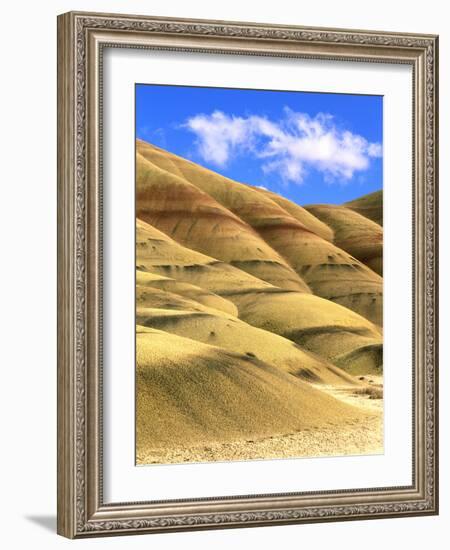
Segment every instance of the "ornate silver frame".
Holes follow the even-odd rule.
[[[438,484],[437,285],[438,219],[437,186],[438,36],[258,24],[71,12],[58,17],[58,401],[58,533],[71,538],[92,536],[204,529],[438,514]],[[306,493],[199,499],[178,501],[105,504],[102,498],[101,326],[102,258],[101,235],[101,188],[102,184],[101,119],[102,52],[104,47],[125,47],[255,55],[336,59],[410,64],[413,68],[414,170],[414,220],[414,355],[413,482],[411,486]]]

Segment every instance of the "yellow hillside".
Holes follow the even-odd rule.
[[[136,223],[136,262],[138,271],[145,271],[173,279],[180,282],[196,286],[216,294],[226,296],[228,292],[273,288],[270,284],[226,263],[192,250],[179,244],[165,234],[148,224],[138,219]]]
[[[177,284],[184,283],[205,289],[237,307],[238,317],[249,324],[288,338],[312,352],[335,363],[342,354],[354,353],[370,345],[381,346],[381,337],[379,329],[363,317],[346,308],[329,301],[313,295],[280,289],[258,279],[240,270],[182,246],[148,224],[137,220],[137,247],[138,285],[142,287],[142,281],[146,279],[146,284],[151,285],[156,273],[159,279],[162,274],[177,281],[169,291],[177,295]],[[365,367],[367,372],[372,372],[380,367],[381,359],[372,357]],[[211,302],[207,305],[214,309],[224,311],[224,303]],[[182,291],[182,298],[196,299],[194,295],[188,296]],[[336,342],[337,348],[331,348],[329,344],[331,340]],[[179,308],[186,309],[184,302],[178,301]],[[318,332],[323,336],[318,343],[316,339]],[[229,313],[236,314],[228,307]]]
[[[344,206],[348,207],[380,225],[383,226],[383,191],[377,191],[361,197],[352,201],[347,202]]]
[[[204,192],[184,178],[163,169],[148,160],[138,152],[137,159],[137,217],[159,229],[179,243],[235,266],[261,279],[280,287],[295,290],[309,292],[308,287],[281,256],[274,250],[243,220],[221,205],[211,196]]]
[[[340,248],[310,232],[299,232],[296,226],[289,224],[283,225],[277,224],[273,226],[267,225],[261,233],[267,241],[287,259],[296,271],[308,285],[314,294],[344,306],[358,313],[378,325],[382,326],[382,296],[383,290],[381,277],[355,258]]]
[[[382,275],[383,255],[383,230],[381,226],[350,208],[343,206],[319,204],[305,207],[308,211],[328,225],[334,231],[334,243],[340,248],[346,251],[362,262],[380,275]]]
[[[268,190],[256,187],[255,189],[260,193],[265,195],[280,206],[284,210],[308,229],[320,237],[328,241],[333,242],[334,235],[332,229],[315,216],[310,213],[307,209],[275,193]]]
[[[236,296],[235,300],[238,306],[240,318],[252,325],[285,337],[298,344],[305,350],[312,352],[353,374],[362,374],[379,372],[382,367],[382,336],[378,327],[359,315],[330,301],[315,296],[296,293],[276,293],[263,292]],[[355,357],[354,365],[348,357]]]
[[[177,281],[173,279],[152,273],[141,271],[137,271],[136,276],[136,286],[144,289],[150,287],[181,296],[204,306],[211,308],[236,316],[239,314],[236,306],[232,302],[204,289],[194,285]]]
[[[148,329],[137,326],[137,421],[136,430],[138,463],[154,449],[205,446],[212,443],[230,442],[268,437],[324,427],[340,427],[361,420],[361,411],[350,406],[314,388],[309,384],[257,359],[154,329]]]
[[[154,289],[153,293],[140,294],[137,303],[136,321],[138,325],[157,329],[245,355],[249,357],[259,359],[294,375],[312,382],[338,385],[355,384],[355,380],[348,376],[344,371],[325,361],[318,356],[306,352],[293,342],[274,333],[253,327],[237,318],[203,306],[199,308],[193,301],[181,303],[177,296]]]
[[[287,206],[288,201],[229,179],[145,142],[137,141],[138,187],[138,215],[186,246],[227,262],[281,288],[313,293],[353,310],[377,324],[382,325],[382,279],[349,253],[330,242],[332,232],[324,223],[297,205]],[[208,239],[203,238],[207,227],[209,228]],[[180,217],[179,203],[185,209]],[[164,198],[158,199],[161,192]]]
[[[381,206],[382,195],[368,196],[344,206],[314,205],[305,208],[269,191],[232,180],[150,144],[137,140],[136,175],[136,446],[138,464],[247,459],[379,452],[382,447],[382,394],[383,350],[382,321],[382,228],[369,219]]]

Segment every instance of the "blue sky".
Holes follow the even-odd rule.
[[[341,203],[382,188],[382,96],[355,95],[172,86],[137,84],[136,89],[136,136],[140,138],[200,164],[238,181],[264,187],[280,194],[300,204],[323,203]]]

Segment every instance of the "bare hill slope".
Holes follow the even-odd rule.
[[[175,280],[170,292],[179,293],[185,298],[195,299],[194,295],[187,296],[183,286],[177,290],[177,286],[181,283],[207,290],[207,295],[214,294],[227,302],[209,302],[208,307],[223,311],[226,304],[230,313],[234,313],[227,303],[232,303],[237,309],[239,318],[249,324],[288,338],[310,351],[334,363],[338,362],[340,357],[349,353],[363,353],[367,346],[374,346],[381,349],[381,334],[379,329],[368,320],[354,312],[333,302],[309,294],[286,290],[269,284],[239,269],[182,246],[163,233],[144,222],[137,220],[137,248],[138,284],[147,277],[147,284],[151,287],[154,274]],[[371,358],[365,366],[367,372],[377,370],[381,364],[381,358]],[[333,340],[335,345],[331,346]]]
[[[269,193],[234,181],[159,148],[138,140],[137,144],[138,182],[138,216],[159,228],[184,245],[229,263],[281,288],[313,293],[347,307],[378,324],[382,325],[382,280],[378,275],[349,253],[330,242],[332,231],[323,222],[301,207],[281,198],[276,199]],[[208,239],[203,238],[208,227]],[[180,215],[180,203],[183,207]]]
[[[381,226],[357,212],[345,206],[329,205],[320,204],[305,207],[308,211],[328,225],[334,231],[334,243],[340,248],[346,251],[369,267],[378,274],[382,276],[383,254],[383,230]]]
[[[382,406],[369,407],[364,392],[383,369],[382,304],[383,282],[381,274],[382,228],[359,213],[356,206],[313,205],[307,209],[274,193],[234,181],[138,139],[136,166],[136,425],[137,462],[141,464],[234,459],[305,456],[379,452],[382,447]],[[370,208],[378,200],[369,199]]]
[[[383,226],[383,191],[377,191],[348,202],[343,205],[350,208],[378,224]]]
[[[361,419],[360,411],[314,388],[309,384],[257,359],[154,329],[141,328],[137,326],[137,385],[139,389],[137,396],[137,457],[148,455],[152,449],[167,448],[183,448],[192,446],[252,439],[307,430],[353,423]]]
[[[307,286],[282,257],[268,244],[243,220],[217,202],[214,198],[192,184],[185,178],[163,169],[148,160],[138,153],[137,160],[137,217],[159,229],[181,244],[214,257],[235,266],[256,276],[261,279],[281,287],[306,292],[310,292]]]

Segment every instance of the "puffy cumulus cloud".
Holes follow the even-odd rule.
[[[203,159],[221,167],[225,166],[229,161],[231,156],[235,154],[237,146],[248,143],[251,137],[251,130],[247,119],[227,115],[220,111],[216,111],[209,115],[200,114],[188,119],[185,126],[197,135],[198,139],[198,151]]]
[[[362,136],[338,127],[331,115],[322,113],[314,117],[285,108],[285,115],[283,119],[275,121],[259,116],[238,117],[218,111],[209,114],[198,114],[188,119],[183,126],[195,134],[198,153],[202,159],[223,168],[234,158],[240,155],[246,154],[260,159],[263,172],[277,172],[283,180],[298,183],[302,183],[309,167],[322,172],[326,181],[345,180],[351,179],[356,171],[363,171],[369,169],[371,158],[383,156],[381,143],[370,143]]]

